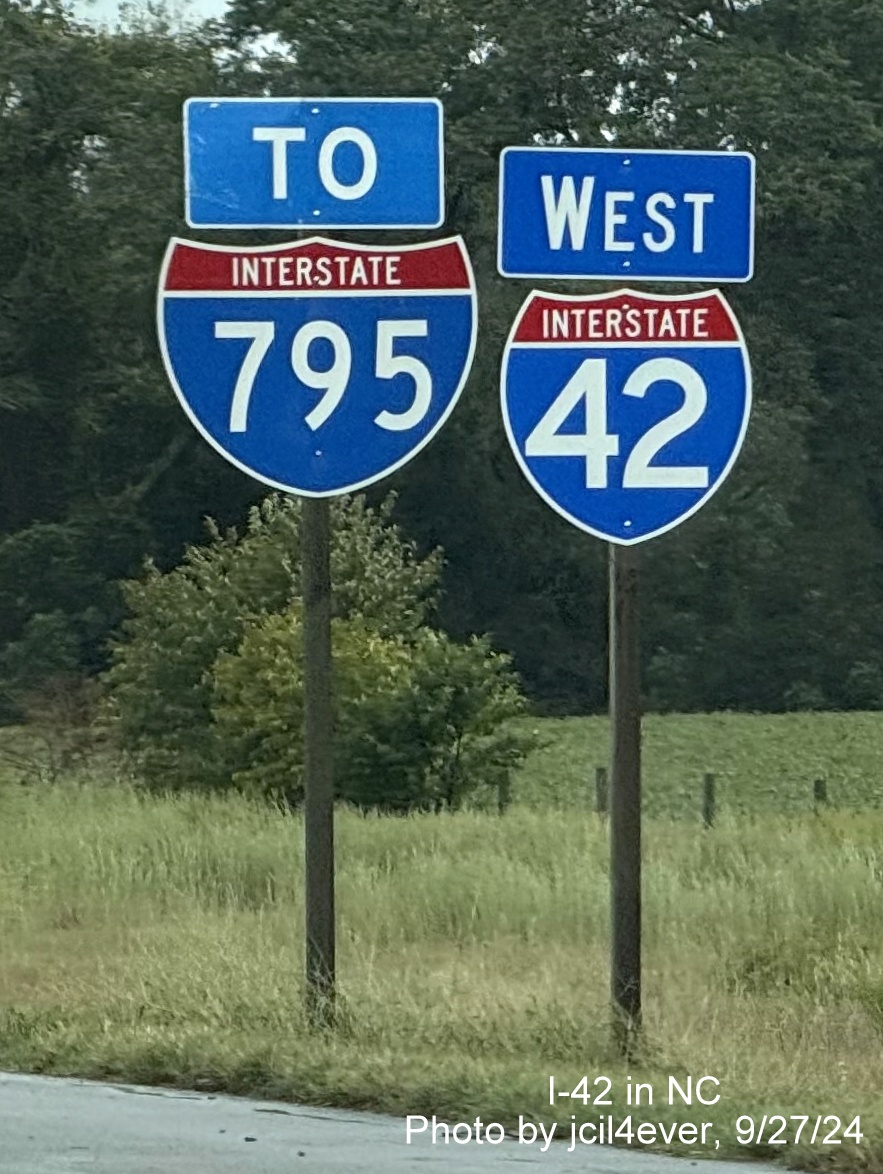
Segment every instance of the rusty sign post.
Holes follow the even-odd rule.
[[[610,803],[611,950],[611,995],[614,1031],[622,1053],[630,1057],[640,1032],[642,1015],[641,959],[641,688],[640,683],[638,550],[634,547],[609,545],[609,694],[611,774]]]
[[[330,557],[330,508],[328,499],[307,498],[302,501],[301,542],[303,612],[305,889],[305,955],[306,1013],[311,1026],[320,1027],[333,1025],[335,1005],[335,915],[333,738]]]

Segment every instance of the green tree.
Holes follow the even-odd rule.
[[[881,92],[878,71],[871,63],[883,48],[883,4],[766,0],[761,4],[721,8],[694,48],[693,67],[671,78],[666,134],[679,146],[727,143],[754,151],[758,160],[757,273],[752,284],[731,294],[748,334],[754,368],[757,405],[739,475],[721,494],[717,511],[677,537],[689,559],[674,582],[660,557],[652,562],[662,594],[653,631],[658,642],[654,686],[670,705],[687,705],[691,692],[703,706],[787,707],[800,695],[829,706],[880,704],[883,697],[868,687],[882,667],[880,464],[874,439],[882,426],[879,334],[874,306],[883,292],[879,252],[868,248],[881,207]],[[723,522],[713,538],[707,523]]]
[[[876,439],[883,425],[877,305],[883,292],[883,259],[874,245],[883,204],[881,157],[882,0],[704,0],[530,4],[500,0],[232,0],[227,22],[183,29],[151,16],[109,33],[78,24],[53,0],[0,0],[0,484],[0,685],[12,696],[34,686],[37,666],[101,668],[107,636],[124,614],[117,581],[132,575],[145,553],[169,568],[209,513],[225,526],[239,520],[261,490],[200,442],[175,405],[156,352],[153,306],[156,273],[168,236],[181,230],[180,106],[193,93],[437,94],[446,105],[448,231],[465,233],[480,284],[480,344],[470,385],[447,427],[423,454],[389,480],[399,493],[396,518],[424,551],[442,545],[447,553],[439,620],[457,640],[485,630],[512,653],[535,699],[561,708],[600,707],[605,699],[605,549],[547,510],[516,470],[500,424],[497,382],[503,340],[527,287],[495,273],[496,175],[500,147],[532,142],[750,148],[758,156],[757,278],[729,294],[746,329],[754,366],[756,406],[743,456],[716,499],[678,530],[645,548],[644,651],[650,697],[659,707],[785,707],[802,697],[830,705],[877,704],[883,672],[883,480]]]
[[[878,599],[881,555],[878,435],[880,344],[875,315],[879,257],[868,249],[880,211],[880,2],[765,0],[759,3],[546,4],[446,2],[319,5],[313,0],[232,0],[230,26],[240,45],[270,31],[282,46],[265,70],[268,86],[337,93],[355,76],[363,93],[390,93],[436,93],[444,99],[450,150],[450,225],[467,233],[482,291],[482,349],[464,406],[430,454],[402,478],[401,514],[412,531],[443,542],[450,561],[443,621],[454,633],[487,627],[515,656],[535,694],[568,705],[604,702],[604,551],[547,512],[515,472],[499,427],[496,384],[501,345],[524,287],[496,278],[493,257],[497,152],[505,143],[545,142],[752,149],[759,159],[758,274],[749,288],[732,292],[753,356],[756,405],[744,454],[722,492],[683,528],[646,548],[644,650],[651,700],[660,707],[786,707],[799,695],[852,705],[883,667],[883,619]]]
[[[167,237],[180,227],[182,188],[180,113],[182,100],[194,92],[216,92],[226,84],[216,56],[218,36],[210,27],[180,32],[157,18],[110,33],[79,24],[54,0],[0,0],[0,364],[0,646],[27,641],[26,627],[35,616],[52,616],[63,645],[74,642],[80,669],[93,672],[104,664],[107,635],[124,614],[116,581],[134,572],[148,551],[165,561],[178,556],[184,539],[195,537],[208,500],[220,517],[236,516],[255,495],[254,485],[210,456],[176,408],[157,354],[153,308],[159,263]],[[14,677],[15,654],[1,667],[7,689],[17,696],[36,682]]]
[[[524,702],[507,657],[493,651],[485,640],[458,645],[442,634],[424,627],[408,636],[379,633],[357,616],[333,621],[335,736],[333,745],[335,788],[339,797],[361,807],[391,811],[455,809],[479,789],[486,797],[505,795],[533,739],[512,729],[509,721],[523,712]],[[249,792],[299,804],[303,794],[303,719],[302,628],[300,600],[280,614],[267,615],[246,626],[236,652],[221,652],[212,670],[212,735],[222,754],[232,784]]]

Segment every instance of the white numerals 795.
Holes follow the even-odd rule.
[[[578,456],[585,460],[585,484],[588,489],[608,489],[608,459],[620,454],[620,436],[608,432],[607,359],[592,358],[582,362],[525,440],[525,454],[529,457]],[[673,357],[660,357],[642,363],[631,374],[623,388],[623,394],[642,399],[652,385],[663,380],[677,384],[684,393],[684,404],[650,428],[637,440],[627,458],[623,473],[623,488],[708,488],[710,471],[707,466],[663,466],[650,464],[663,447],[695,425],[701,418],[707,405],[707,388],[700,374],[689,364]],[[559,430],[582,399],[585,406],[585,429],[583,433],[563,433]]]
[[[328,420],[339,405],[349,385],[353,362],[351,340],[339,324],[325,320],[315,320],[302,325],[293,337],[290,354],[291,368],[299,382],[310,389],[324,392],[319,401],[305,417],[305,423],[315,431]],[[416,427],[425,417],[431,406],[432,377],[425,363],[413,355],[395,355],[395,341],[400,338],[423,338],[428,336],[427,320],[378,320],[376,338],[375,377],[390,381],[400,374],[409,375],[414,383],[414,397],[410,406],[399,413],[383,409],[373,419],[379,427],[392,431],[405,431]],[[231,405],[229,428],[231,432],[247,431],[249,404],[259,369],[275,338],[275,323],[266,321],[222,321],[215,323],[214,336],[220,339],[251,339],[251,344],[247,350],[236,378]],[[311,343],[323,339],[331,345],[332,357],[330,365],[322,371],[310,363]]]

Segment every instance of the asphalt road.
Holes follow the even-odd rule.
[[[567,1152],[569,1142],[550,1144],[545,1153],[507,1138],[501,1144],[432,1144],[424,1133],[406,1144],[405,1120],[374,1115],[228,1097],[41,1077],[0,1074],[0,1171],[4,1174],[360,1174],[442,1174],[567,1174],[580,1170],[598,1174],[746,1174],[745,1164],[678,1159],[594,1145]],[[772,1174],[773,1166],[750,1165],[750,1174]]]

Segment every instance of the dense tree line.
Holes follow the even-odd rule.
[[[758,156],[757,276],[748,286],[728,291],[748,337],[755,377],[755,408],[744,453],[726,485],[708,506],[681,528],[645,546],[643,642],[648,700],[659,708],[876,707],[883,699],[883,460],[883,338],[877,320],[883,287],[883,76],[883,0],[581,0],[232,0],[226,20],[181,29],[154,13],[112,32],[80,24],[55,0],[0,0],[0,674],[9,701],[55,674],[98,671],[125,610],[119,582],[137,573],[146,555],[168,568],[203,531],[204,516],[237,523],[264,489],[224,463],[193,431],[170,394],[157,352],[153,306],[159,262],[169,235],[182,233],[181,103],[191,94],[438,94],[446,107],[448,223],[467,238],[480,286],[481,340],[471,383],[450,423],[426,452],[377,491],[398,490],[397,520],[425,551],[441,545],[447,553],[440,621],[455,636],[487,631],[514,658],[534,699],[560,707],[599,708],[605,697],[605,547],[553,515],[522,479],[509,454],[498,415],[498,372],[503,339],[527,286],[495,275],[496,160],[503,145],[536,141],[751,149]],[[285,238],[243,233],[243,243]]]

